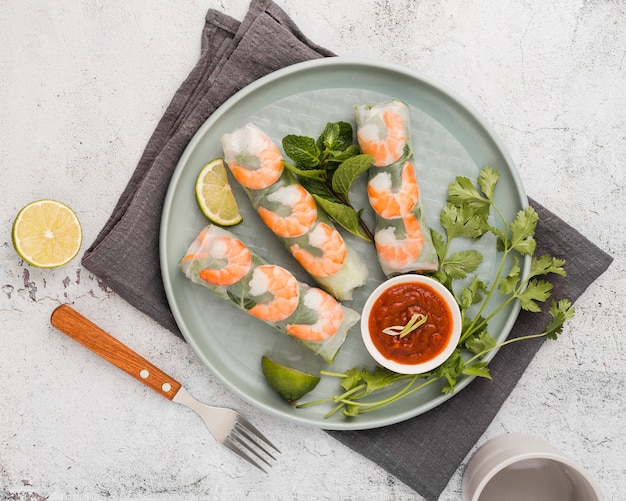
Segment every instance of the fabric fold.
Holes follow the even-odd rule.
[[[208,10],[201,40],[201,52],[197,63],[175,94],[149,141],[134,172],[105,225],[82,259],[83,266],[123,299],[177,335],[181,335],[168,306],[159,265],[159,236],[162,208],[171,177],[186,146],[200,127],[222,103],[238,91],[259,78],[281,68],[300,62],[335,55],[310,41],[284,12],[270,0],[252,0],[246,17],[240,22],[216,10]],[[405,422],[384,428],[361,431],[334,431],[329,433],[344,444],[378,464],[429,500],[437,498],[470,449],[480,437],[512,390],[541,345],[541,340],[534,340],[501,350],[490,365],[494,381],[474,381],[464,390],[441,406]],[[573,301],[609,266],[612,258],[553,214],[535,202],[531,201],[541,217],[536,235],[539,255],[545,252],[567,260],[568,277],[555,277],[553,298],[567,297]],[[540,332],[545,322],[543,316],[521,313],[511,335]]]

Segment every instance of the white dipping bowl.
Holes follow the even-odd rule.
[[[415,274],[407,274],[397,276],[387,280],[381,284],[370,294],[364,306],[361,317],[361,332],[363,341],[369,353],[378,364],[394,372],[405,374],[419,374],[431,371],[446,361],[454,351],[460,338],[462,327],[462,321],[459,307],[453,296],[447,288],[432,278]],[[406,283],[423,284],[435,290],[448,306],[452,316],[452,332],[444,349],[435,357],[421,363],[413,364],[405,364],[389,359],[377,349],[372,340],[369,328],[369,320],[373,306],[380,296],[391,287]]]
[[[500,501],[504,499],[515,501],[522,500],[542,501],[546,500],[599,501],[603,499],[599,486],[579,465],[556,448],[538,437],[521,433],[508,433],[493,438],[478,448],[469,461],[464,471],[462,483],[463,501]]]

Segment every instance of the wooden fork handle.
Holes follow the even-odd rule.
[[[51,319],[51,324],[58,329],[95,353],[132,376],[171,401],[180,388],[181,384],[95,324],[68,305],[61,305],[52,312]]]

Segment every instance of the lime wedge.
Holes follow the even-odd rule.
[[[272,360],[265,356],[262,356],[262,365],[263,373],[270,386],[275,390],[286,400],[293,404],[304,395],[314,389],[320,381],[320,377],[309,374],[286,366]]]
[[[13,244],[18,255],[26,262],[36,267],[47,268],[57,267],[66,264],[74,258],[80,249],[82,238],[82,232],[79,220],[73,210],[66,205],[54,200],[40,200],[29,203],[19,211],[13,224],[12,233]]]
[[[221,226],[232,226],[238,224],[243,220],[227,176],[227,171],[221,158],[216,158],[203,167],[197,178],[195,190],[198,204],[203,214],[212,222]]]

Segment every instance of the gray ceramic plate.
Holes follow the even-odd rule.
[[[187,147],[172,178],[163,212],[160,240],[162,274],[169,303],[184,337],[202,361],[223,383],[252,404],[270,413],[307,425],[328,429],[367,429],[396,423],[425,412],[450,398],[433,385],[387,407],[353,418],[346,418],[339,414],[325,420],[324,416],[330,408],[324,405],[295,409],[280,398],[265,382],[260,365],[261,356],[265,354],[311,371],[326,365],[289,337],[281,334],[186,279],[178,267],[179,260],[200,229],[207,224],[196,205],[194,190],[197,173],[210,160],[223,155],[220,144],[221,135],[253,121],[280,145],[283,135],[294,133],[317,137],[328,121],[353,121],[353,105],[398,98],[409,104],[411,111],[412,137],[421,192],[429,224],[439,230],[438,216],[446,198],[447,186],[458,174],[475,179],[480,168],[488,164],[499,170],[501,176],[495,197],[507,218],[511,218],[528,203],[519,176],[508,154],[488,125],[461,100],[436,84],[400,67],[340,58],[327,58],[295,65],[273,73],[246,87],[221,106],[200,129]],[[234,188],[245,222],[231,229],[267,260],[290,268],[301,281],[310,281],[262,222],[233,179]],[[349,242],[369,264],[371,271],[367,284],[359,289],[347,305],[360,312],[367,296],[384,278],[379,269],[372,244],[347,236]],[[330,369],[339,372],[355,367],[374,367],[362,343],[357,325],[351,329],[351,334]],[[492,280],[499,262],[493,241],[484,240],[475,247],[485,255],[479,273],[484,280]],[[490,331],[501,340],[507,336],[518,314],[519,305],[509,305],[490,324]],[[333,395],[340,391],[337,379],[323,378],[321,384],[302,401],[315,400]],[[352,204],[365,208],[365,217],[370,219],[364,182],[353,187]],[[466,378],[459,382],[456,392],[461,391],[472,379]]]

